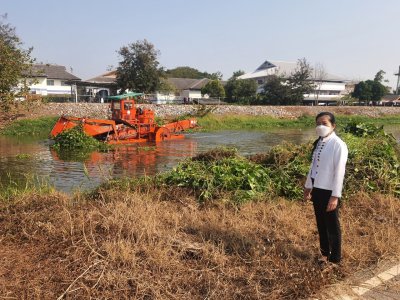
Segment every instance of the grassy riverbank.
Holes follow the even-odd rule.
[[[311,127],[315,125],[315,116],[305,116],[295,119],[287,119],[275,118],[268,116],[229,115],[219,115],[212,114],[199,118],[198,117],[198,122],[202,129],[202,130],[209,131],[225,129],[237,130],[260,129],[258,130],[277,128],[286,128]],[[364,123],[378,125],[385,125],[400,124],[400,115],[396,116],[386,116],[377,118],[373,118],[364,116],[348,115],[337,115],[337,121],[339,126],[351,122]]]
[[[0,134],[8,136],[28,136],[47,137],[55,124],[58,118],[59,117],[39,117],[41,118],[16,120],[1,130]]]
[[[198,122],[201,128],[197,130],[205,131],[226,130],[249,130],[253,129],[260,130],[266,130],[276,128],[296,128],[301,127],[305,128],[314,126],[315,122],[314,116],[306,116],[295,119],[284,119],[267,116],[260,116],[238,115],[229,114],[223,115],[210,114],[198,118]],[[39,117],[41,118],[31,119],[16,120],[0,131],[0,134],[10,136],[38,136],[43,137],[48,136],[58,118],[56,117]],[[385,125],[400,124],[400,115],[388,116],[373,118],[364,116],[348,115],[337,115],[338,123],[339,126],[352,121],[378,125]]]

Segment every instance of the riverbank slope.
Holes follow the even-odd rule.
[[[219,106],[209,106],[213,114],[220,115],[224,115],[228,114],[235,115],[266,116],[287,119],[293,119],[305,116],[315,116],[318,112],[325,111],[329,111],[339,115],[355,115],[371,117],[393,116],[400,115],[400,107],[339,106],[247,106],[225,105]],[[109,113],[109,105],[96,103],[51,103],[45,104],[35,103],[30,106],[25,106],[8,114],[0,113],[0,121],[6,122],[10,120],[24,118],[34,118],[46,116],[50,116],[71,115],[79,117],[107,118]],[[174,117],[187,114],[192,114],[198,111],[200,107],[197,105],[165,105],[139,104],[140,107],[154,110],[156,115],[161,118],[170,117]]]

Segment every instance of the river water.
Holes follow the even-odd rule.
[[[265,131],[221,131],[209,133],[195,133],[187,134],[185,139],[161,142],[119,146],[115,149],[105,153],[94,152],[83,162],[74,161],[69,158],[60,158],[55,152],[50,149],[50,140],[43,140],[0,136],[0,187],[9,184],[22,185],[29,177],[33,177],[50,183],[58,190],[69,193],[76,191],[89,190],[97,186],[108,179],[127,176],[131,177],[155,174],[172,168],[187,157],[191,157],[199,153],[221,146],[236,147],[241,155],[247,155],[266,152],[273,146],[287,141],[297,144],[315,139],[315,129],[290,129],[284,128]],[[392,133],[400,142],[400,126],[389,126],[384,129]]]

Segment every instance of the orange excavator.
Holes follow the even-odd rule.
[[[135,99],[144,94],[138,93],[127,93],[122,95],[107,97],[111,101],[110,105],[111,111],[111,119],[98,119],[82,118],[67,116],[61,116],[51,131],[51,136],[55,137],[60,133],[76,126],[81,125],[85,133],[88,135],[111,144],[128,144],[140,142],[155,141],[155,142],[167,140],[185,138],[181,132],[187,129],[195,128],[198,125],[196,119],[187,119],[170,123],[163,125],[158,125],[155,121],[154,111],[135,107]]]

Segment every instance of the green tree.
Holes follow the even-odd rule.
[[[388,88],[381,83],[384,81],[384,77],[385,71],[381,70],[376,73],[374,80],[370,80],[362,81],[356,84],[353,92],[352,97],[356,98],[360,101],[368,102],[372,101],[375,103],[381,100],[384,95],[388,93]]]
[[[181,66],[183,67],[179,67],[172,69],[170,69],[166,71],[166,75],[169,77],[178,78],[183,78],[200,79],[204,78],[204,73],[203,73],[196,69],[186,66]]]
[[[374,82],[375,81],[382,83],[384,80],[384,75],[387,73],[382,70],[381,70],[377,72],[374,78]]]
[[[224,98],[225,96],[225,92],[224,88],[222,84],[219,80],[210,80],[201,90],[202,95],[207,94],[211,97],[220,98]]]
[[[352,93],[352,97],[359,99],[361,101],[368,101],[372,99],[372,88],[370,82],[373,82],[370,80],[366,81],[362,81],[355,85],[354,90]]]
[[[295,104],[298,102],[293,101],[291,94],[291,87],[287,84],[287,80],[281,76],[273,75],[267,77],[266,81],[263,88],[263,92],[261,94],[261,104],[276,105],[286,105]]]
[[[254,80],[248,79],[239,79],[237,78],[245,73],[242,71],[235,71],[233,75],[228,81],[225,86],[225,90],[226,96],[230,102],[244,103],[249,104],[256,96],[257,88],[257,84]]]
[[[123,91],[127,89],[132,91],[148,93],[155,92],[160,87],[161,81],[164,76],[164,71],[159,65],[158,58],[160,51],[156,50],[153,44],[146,40],[142,40],[122,47],[118,52],[122,58],[117,69],[117,76],[116,80],[118,88],[121,88]]]
[[[166,76],[174,78],[182,78],[201,79],[206,78],[214,80],[221,80],[222,78],[222,73],[220,72],[212,73],[202,72],[194,68],[193,68],[186,66],[183,66],[167,70],[166,72]]]
[[[32,65],[35,60],[30,57],[32,48],[26,49],[28,50],[22,48],[22,43],[19,37],[16,35],[15,28],[8,23],[6,23],[7,15],[0,16],[0,110],[8,110],[14,102],[16,97],[24,96],[29,90],[29,80],[32,70]]]
[[[313,70],[312,68],[305,58],[303,58],[298,60],[296,69],[292,75],[288,79],[288,84],[291,89],[291,97],[293,101],[300,103],[304,98],[304,94],[309,94],[313,91],[315,87],[314,83],[311,79],[312,74]]]

